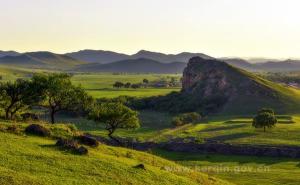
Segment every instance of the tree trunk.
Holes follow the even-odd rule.
[[[55,114],[55,112],[52,108],[50,111],[51,123],[54,124],[55,122],[55,116],[54,118]]]
[[[6,112],[5,115],[5,119],[8,120],[9,118],[9,109],[8,109],[4,112]]]
[[[264,132],[266,132],[266,127],[264,125]]]
[[[108,133],[109,138],[116,142],[117,144],[121,145],[122,143],[116,138],[112,136],[112,135],[114,131],[109,131],[109,135]]]

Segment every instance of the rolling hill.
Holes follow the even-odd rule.
[[[261,63],[254,64],[256,68],[264,71],[281,72],[295,71],[299,71],[300,69],[300,61],[298,60],[287,60],[283,61],[278,61],[276,62],[272,61]]]
[[[141,59],[136,59],[124,60],[107,64],[87,64],[79,66],[76,70],[78,71],[89,72],[113,72],[132,73],[182,73],[183,70],[186,65],[186,63],[178,62],[167,63],[167,64],[156,61],[149,59],[143,58],[139,58]]]
[[[65,55],[62,55],[49,52],[29,52],[20,55],[14,56],[9,56],[1,57],[0,60],[0,65],[2,65],[14,67],[37,68],[46,69],[68,69],[72,68],[77,65],[85,63],[83,62]]]
[[[0,49],[0,57],[9,56],[15,56],[20,55],[20,53],[13,51],[1,51]]]
[[[182,88],[181,92],[155,98],[151,100],[146,100],[148,106],[160,110],[164,110],[174,112],[189,112],[198,111],[204,114],[217,113],[229,115],[247,115],[256,113],[257,110],[264,107],[274,108],[277,113],[300,113],[300,91],[296,89],[292,88],[268,81],[255,75],[254,74],[232,66],[224,62],[214,59],[205,59],[198,57],[193,57],[189,62],[183,73],[182,84]]]
[[[96,63],[105,64],[113,62],[123,60],[128,59],[131,57],[128,55],[110,51],[98,50],[81,50],[81,51],[69,53],[66,53],[66,55],[79,60],[89,62]]]
[[[185,52],[177,54],[166,54],[162,53],[154,52],[143,50],[140,51],[130,57],[135,59],[138,58],[146,58],[154,60],[160,62],[165,63],[178,62],[182,62],[186,63],[191,58],[197,56],[207,59],[211,59],[213,58],[209,56],[201,53],[193,53]]]

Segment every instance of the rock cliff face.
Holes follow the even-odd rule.
[[[188,64],[183,73],[182,86],[182,92],[189,93],[200,93],[204,96],[210,96],[220,92],[226,96],[228,96],[234,92],[232,86],[228,80],[227,72],[230,67],[225,63],[215,60],[206,60],[199,57],[191,58]]]
[[[256,78],[251,76],[246,72],[231,66],[224,62],[218,60],[212,59],[205,59],[198,57],[194,57],[190,59],[190,60],[186,68],[184,69],[182,81],[182,89],[181,93],[194,98],[194,101],[197,101],[202,107],[208,111],[216,111],[223,107],[227,102],[232,101],[240,97],[245,98],[248,96],[260,98],[275,98],[276,96],[271,89],[259,82]]]
[[[247,114],[247,115],[256,113],[257,110],[263,107],[270,107],[275,109],[275,111],[284,110],[280,112],[284,112],[285,107],[295,104],[293,97],[292,91],[278,84],[268,81],[257,76],[256,75],[232,66],[224,62],[214,59],[204,59],[200,57],[194,57],[189,60],[186,68],[184,69],[182,81],[182,88],[181,92],[174,92],[168,95],[146,99],[143,103],[145,107],[161,111],[166,111],[174,113],[194,112],[195,111],[205,114],[221,112],[225,114],[232,114],[236,115]]]

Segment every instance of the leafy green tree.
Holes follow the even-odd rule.
[[[37,88],[33,85],[31,81],[19,79],[13,82],[9,82],[1,83],[0,86],[0,104],[1,108],[3,108],[5,112],[5,118],[8,119],[14,119],[16,114],[19,112],[28,108],[39,101],[41,99],[41,95]]]
[[[124,86],[126,88],[130,88],[131,87],[131,83],[127,82]]]
[[[131,88],[136,89],[141,87],[141,85],[139,84],[133,84],[132,83]]]
[[[113,133],[119,128],[123,128],[130,129],[138,128],[141,126],[140,125],[137,112],[132,110],[126,106],[120,103],[104,103],[100,104],[96,104],[94,108],[90,113],[89,118],[95,121],[100,123],[105,124],[105,128],[108,132],[108,135],[110,138],[118,143],[120,143],[120,142],[117,138],[113,137]]]
[[[276,116],[274,115],[274,111],[270,109],[263,109],[257,112],[259,113],[253,118],[253,121],[252,126],[256,128],[263,128],[265,133],[266,129],[266,128],[270,128],[274,127],[277,122]]]
[[[81,87],[74,86],[71,82],[71,76],[67,74],[54,74],[44,75],[38,74],[40,75],[34,75],[32,79],[34,85],[42,89],[43,101],[41,105],[49,109],[50,119],[51,117],[51,123],[55,123],[55,116],[57,112],[64,111],[70,111],[77,112],[86,110],[88,107],[93,105],[93,98],[86,93]]]
[[[149,80],[147,79],[143,79],[143,83],[146,84],[150,83],[149,82]]]
[[[274,115],[275,114],[273,109],[269,108],[263,108],[259,110],[257,114],[264,113],[269,113]]]
[[[118,81],[114,83],[113,87],[116,88],[120,88],[124,87],[124,84],[121,82]]]

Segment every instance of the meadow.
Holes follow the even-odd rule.
[[[131,84],[136,83],[142,83],[143,79],[146,79],[150,81],[163,80],[169,80],[173,77],[179,80],[182,75],[170,74],[119,74],[105,73],[89,74],[91,73],[86,74],[76,74],[72,77],[72,81],[74,84],[82,86],[87,92],[95,98],[112,98],[120,96],[124,96],[145,97],[155,96],[168,94],[173,91],[179,91],[181,87],[173,87],[163,88],[165,87],[157,88],[139,88],[135,89],[129,88],[113,88],[113,84],[117,81],[124,83],[130,82]]]
[[[171,140],[169,139],[182,138],[187,142],[194,138],[199,142],[203,142],[208,140],[217,141],[234,144],[245,144],[268,145],[279,145],[300,146],[300,117],[296,115],[294,116],[285,116],[287,115],[278,116],[278,122],[274,128],[269,129],[265,132],[261,129],[252,128],[252,117],[240,117],[242,118],[218,116],[204,120],[196,124],[189,124],[179,127],[172,126],[172,115],[153,111],[141,111],[139,115],[141,122],[141,128],[136,129],[134,130],[120,129],[115,132],[115,135],[121,137],[133,138],[140,141],[150,141],[161,142]],[[71,121],[69,118],[69,121],[73,122],[79,129],[92,134],[107,137],[107,132],[101,124],[95,124],[94,122],[83,120],[79,121],[75,119]],[[60,118],[63,123],[68,120],[68,118]]]

